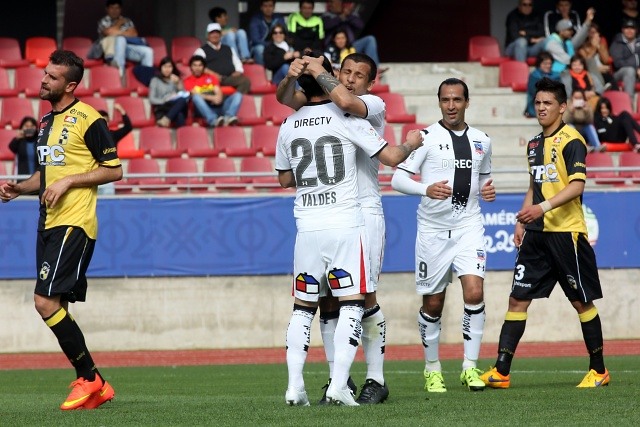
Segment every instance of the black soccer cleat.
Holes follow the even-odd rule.
[[[378,382],[372,379],[366,379],[365,383],[362,387],[360,396],[356,400],[357,403],[361,404],[374,404],[383,403],[387,399],[389,395],[389,391],[387,386],[379,384]]]
[[[322,388],[324,391],[323,390],[323,395],[319,402],[319,405],[325,405],[330,403],[327,399],[326,393],[331,382],[331,377],[327,382]],[[354,396],[356,395],[357,391],[357,387],[356,385],[350,376],[349,377],[347,383],[347,385],[352,392]]]

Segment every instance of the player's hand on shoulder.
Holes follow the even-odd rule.
[[[428,186],[427,188],[426,195],[430,198],[437,200],[444,200],[452,196],[452,191],[451,187],[447,185],[448,180],[442,180],[444,181],[437,182]]]
[[[424,140],[422,132],[418,129],[413,129],[408,132],[406,137],[406,141],[410,143],[412,151],[422,146],[423,144],[423,140]]]

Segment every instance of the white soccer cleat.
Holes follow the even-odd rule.
[[[297,390],[292,388],[288,388],[285,394],[285,399],[286,403],[290,406],[310,406],[310,404],[305,390]]]
[[[353,392],[351,390],[347,385],[343,389],[339,389],[330,384],[326,394],[327,399],[330,403],[335,405],[354,406],[359,406],[359,404],[355,401]]]

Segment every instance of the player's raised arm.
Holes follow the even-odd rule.
[[[306,104],[307,99],[303,92],[296,89],[296,81],[306,70],[308,59],[296,58],[290,65],[288,73],[278,86],[276,93],[276,97],[279,102],[292,108],[296,111]]]
[[[402,145],[396,146],[387,145],[384,149],[379,152],[378,157],[381,163],[387,166],[394,167],[401,163],[415,150],[423,145],[423,137],[420,130],[415,129],[408,132],[406,140]]]

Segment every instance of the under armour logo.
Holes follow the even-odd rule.
[[[477,265],[477,269],[480,270],[485,271],[485,266],[480,264],[479,262]]]
[[[444,148],[445,146],[448,151],[449,149],[449,144],[445,144],[444,147],[443,144],[439,144],[440,151],[441,150],[443,150],[443,146]]]

